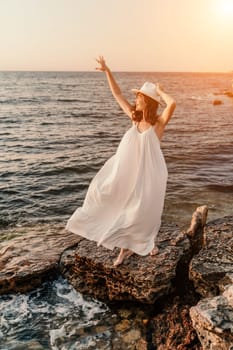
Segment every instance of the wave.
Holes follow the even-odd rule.
[[[38,104],[44,103],[49,101],[52,99],[48,96],[39,96],[36,98],[27,98],[21,97],[13,99],[0,99],[0,104],[5,104],[14,105],[26,103],[33,104],[33,103]]]
[[[55,100],[59,102],[72,103],[76,102],[81,103],[79,102],[83,103],[87,103],[91,102],[87,100],[75,99],[64,99],[58,98],[60,99]]]
[[[73,184],[69,185],[61,186],[57,188],[53,187],[49,187],[49,188],[44,190],[40,192],[40,194],[47,195],[55,195],[69,193],[76,193],[83,190],[87,189],[87,184],[79,183],[75,184]]]
[[[0,99],[0,104],[16,104],[18,100],[16,99]]]
[[[1,339],[1,349],[24,349],[28,348],[27,344],[36,344],[29,348],[40,349],[59,349],[88,349],[93,348],[93,343],[98,343],[96,348],[108,348],[105,344],[109,344],[105,334],[110,333],[113,326],[109,325],[107,330],[102,333],[100,333],[95,326],[102,325],[102,319],[106,323],[111,317],[110,311],[105,304],[99,302],[91,299],[85,298],[62,278],[60,277],[56,280],[43,283],[40,287],[30,292],[23,294],[17,294],[5,295],[0,297],[0,303],[1,323],[0,327]],[[85,329],[89,329],[85,336],[79,337],[74,336],[75,332],[79,334],[85,333]],[[105,345],[103,347],[98,345],[100,343]]]
[[[225,184],[227,185],[219,184],[211,184],[204,186],[209,190],[219,192],[228,193],[232,193],[233,191],[233,185],[231,184],[229,185]]]
[[[0,229],[3,228],[5,228],[9,226],[13,223],[13,224],[16,222],[12,222],[12,219],[10,218],[5,218],[1,217],[0,220]]]
[[[92,172],[96,170],[96,165],[78,165],[76,166],[69,166],[60,168],[56,168],[48,171],[43,170],[43,176],[52,176],[56,175],[73,173],[78,174],[86,174]],[[97,166],[98,168],[98,165]]]

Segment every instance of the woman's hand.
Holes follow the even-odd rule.
[[[96,70],[105,71],[107,70],[107,67],[103,56],[99,56],[98,60],[97,58],[96,60],[98,64],[99,62],[100,66],[101,67],[96,67]]]
[[[159,96],[163,93],[164,93],[164,90],[162,86],[158,83],[154,85],[156,85],[156,91]]]

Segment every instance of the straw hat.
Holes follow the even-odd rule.
[[[157,93],[156,89],[156,85],[153,83],[149,82],[145,82],[141,88],[139,89],[131,89],[131,91],[135,93],[139,93],[139,92],[151,98],[156,101],[160,104],[161,104],[159,95]]]

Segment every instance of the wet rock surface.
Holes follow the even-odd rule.
[[[73,246],[79,242],[81,238],[75,235],[65,232],[63,224],[59,224],[51,226],[44,224],[36,227],[24,227],[11,229],[4,233],[5,236],[12,237],[16,237],[8,241],[1,242],[0,247],[0,294],[3,294],[13,292],[25,292],[39,286],[44,281],[55,277],[59,270],[59,262],[61,253],[69,247]]]
[[[139,256],[135,254],[127,259],[120,265],[114,268],[113,263],[120,250],[110,251],[102,247],[97,247],[96,243],[84,239],[74,248],[66,250],[61,257],[60,268],[62,274],[80,293],[89,294],[100,300],[134,300],[146,303],[154,303],[156,299],[171,292],[172,288],[172,283],[176,275],[177,266],[179,262],[190,250],[190,243],[188,238],[185,233],[180,232],[176,226],[172,225],[164,225],[160,231],[157,240],[157,244],[159,248],[159,253],[153,257],[149,255],[145,257]]]

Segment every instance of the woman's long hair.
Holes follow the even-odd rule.
[[[152,125],[154,125],[156,122],[158,118],[157,111],[159,103],[153,99],[145,95],[143,95],[146,105],[145,112],[144,110],[145,120]],[[140,122],[143,118],[143,112],[141,111],[137,111],[136,109],[136,105],[133,106],[132,115],[132,119],[135,121]]]

